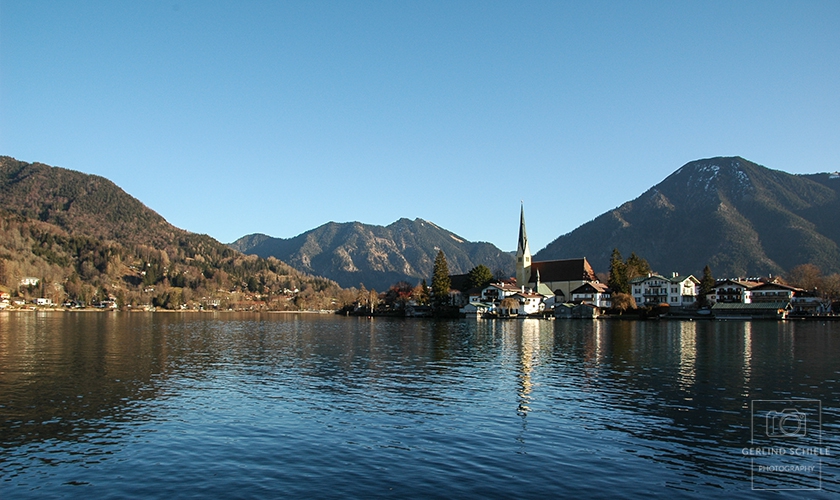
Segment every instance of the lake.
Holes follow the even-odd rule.
[[[809,322],[558,320],[438,320],[351,318],[313,314],[0,312],[0,498],[361,498],[731,497],[828,498],[840,495],[838,464],[840,422],[840,323]]]

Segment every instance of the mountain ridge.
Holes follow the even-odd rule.
[[[471,242],[450,231],[423,219],[401,218],[386,226],[365,224],[357,221],[340,223],[330,222],[291,238],[261,238],[256,235],[247,235],[230,244],[231,247],[247,253],[261,256],[274,256],[300,270],[324,276],[334,280],[344,287],[359,286],[383,290],[400,280],[415,284],[423,279],[429,280],[438,250],[444,251],[451,274],[464,274],[481,263],[503,275],[509,275],[513,268],[513,256],[486,242]]]
[[[0,156],[0,284],[28,297],[39,292],[60,303],[68,299],[90,303],[93,297],[103,300],[118,295],[122,305],[152,305],[169,308],[215,304],[248,303],[248,307],[295,309],[329,307],[341,291],[333,281],[299,272],[281,261],[243,255],[207,235],[192,233],[169,224],[164,218],[106,178],[39,163],[26,163],[7,156]],[[43,283],[40,290],[28,289],[19,285],[24,277],[34,277]],[[299,290],[291,295],[280,298],[285,290]]]
[[[633,252],[649,261],[652,267],[662,272],[699,273],[707,263],[718,276],[743,276],[781,274],[800,264],[813,263],[825,272],[840,272],[840,231],[830,215],[840,213],[840,180],[831,180],[829,173],[797,175],[767,168],[740,157],[716,157],[689,162],[641,195],[557,238],[533,256],[537,261],[585,255],[596,269],[607,270],[613,247],[626,255]]]

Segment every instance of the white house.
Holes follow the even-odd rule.
[[[524,291],[524,288],[522,288],[510,283],[493,283],[481,290],[479,302],[490,303],[498,302],[517,293]]]
[[[670,279],[659,275],[650,274],[646,277],[639,277],[631,280],[631,293],[638,306],[654,306],[665,303],[672,307],[686,307],[695,305],[699,291],[699,281],[692,275],[685,277],[680,276],[675,272]]]
[[[802,291],[801,289],[777,283],[762,283],[751,288],[748,294],[750,298],[751,302],[788,302],[792,300],[796,291]]]
[[[518,314],[531,315],[535,315],[543,312],[545,305],[543,302],[545,296],[528,291],[523,292],[519,292],[513,295],[512,298],[518,301],[520,305],[518,310]]]
[[[576,304],[585,303],[590,304],[602,309],[607,309],[611,307],[611,291],[607,285],[599,282],[593,282],[582,285],[571,292],[571,302]]]
[[[714,292],[712,295],[714,303],[737,303],[748,304],[752,302],[752,290],[763,283],[756,281],[733,279],[725,279],[717,282],[714,288]]]

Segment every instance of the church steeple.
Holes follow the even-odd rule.
[[[517,286],[526,286],[530,280],[531,270],[531,254],[526,232],[524,213],[524,203],[521,206],[520,224],[516,258],[516,276]]]

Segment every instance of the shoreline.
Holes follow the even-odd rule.
[[[277,311],[259,311],[237,310],[170,310],[166,309],[150,310],[146,310],[136,309],[132,310],[87,308],[77,309],[55,308],[10,308],[0,310],[0,313],[36,313],[40,312],[77,313],[126,313],[130,314],[139,313],[161,313],[170,314],[174,313],[191,314],[226,314],[235,313],[266,314],[335,314],[336,311],[330,310]]]

